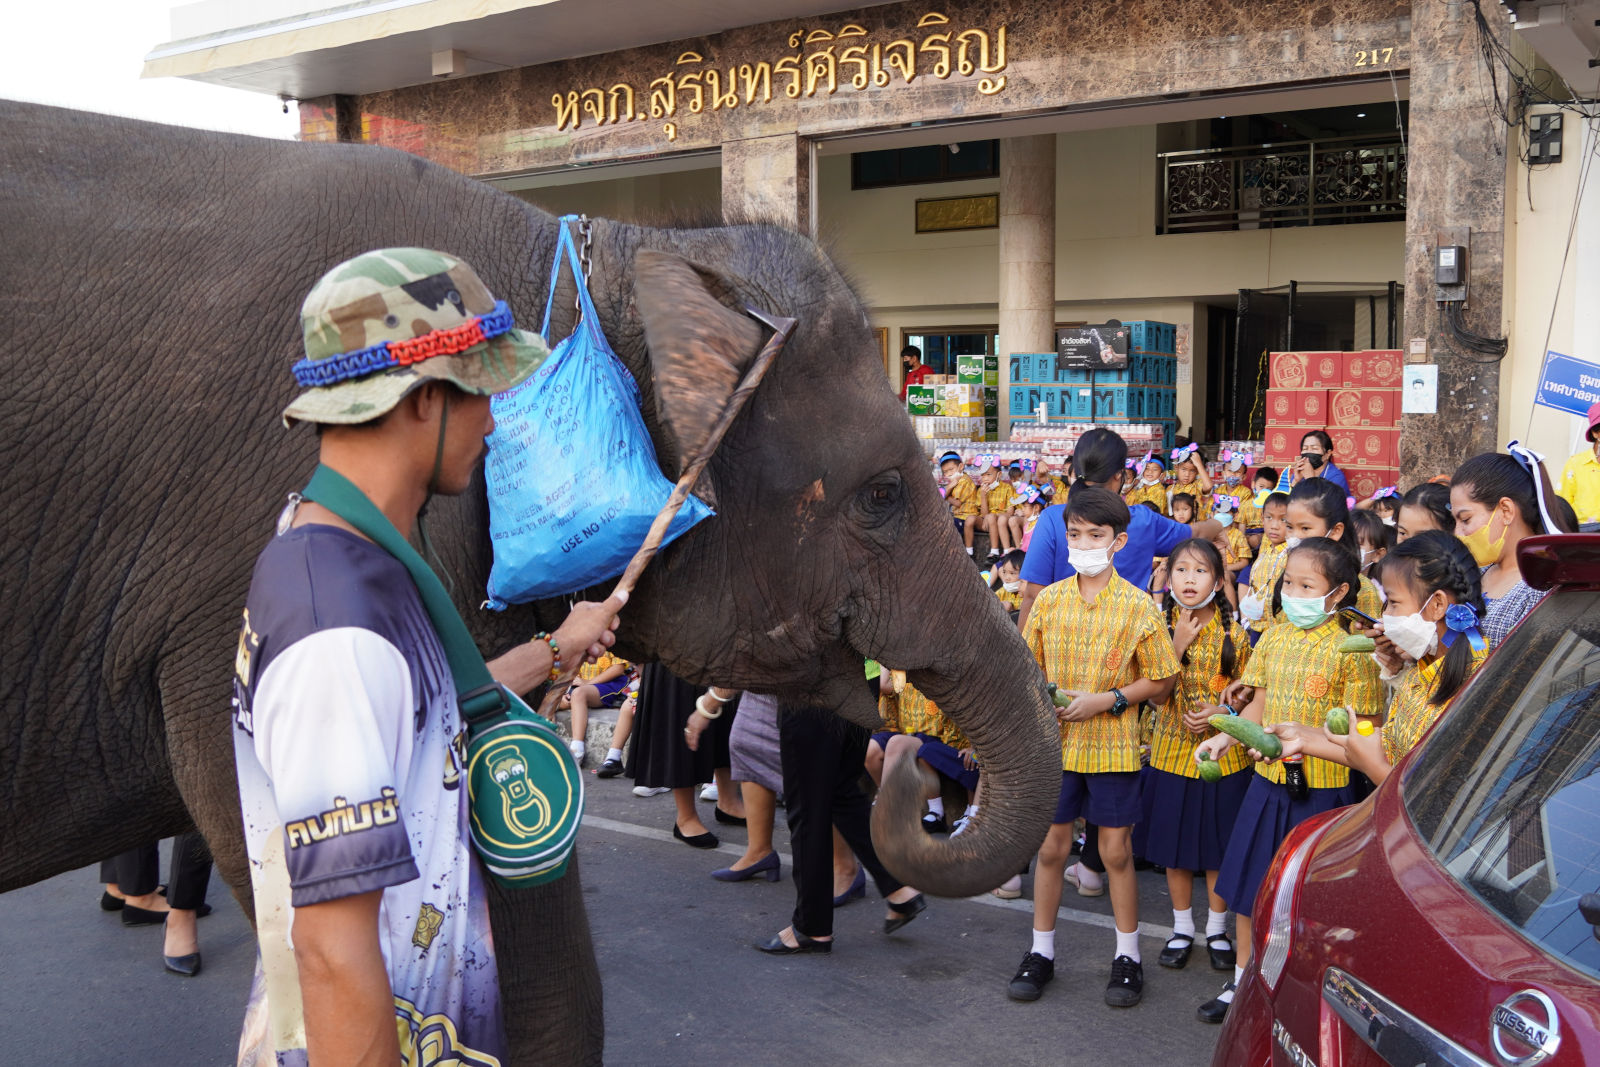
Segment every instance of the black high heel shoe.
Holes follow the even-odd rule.
[[[887,907],[897,914],[895,918],[886,919],[884,923],[884,934],[891,934],[904,926],[925,910],[927,906],[925,896],[920,893],[901,905],[885,900]]]
[[[163,956],[164,966],[167,971],[185,977],[194,977],[200,973],[202,963],[199,951],[179,957]]]
[[[797,930],[792,930],[797,946],[791,946],[784,942],[780,933],[765,943],[757,943],[754,947],[763,952],[774,955],[809,954],[815,953],[826,954],[831,952],[832,941],[821,941],[810,938]]]
[[[713,849],[718,846],[719,840],[714,833],[708,832],[691,836],[684,834],[675,821],[673,828],[673,834],[675,838],[693,848],[702,849]]]

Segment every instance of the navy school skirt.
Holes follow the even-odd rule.
[[[1133,852],[1156,865],[1184,871],[1218,871],[1235,822],[1252,779],[1259,777],[1250,766],[1212,783],[1148,767],[1143,770],[1141,817],[1133,832]]]
[[[1271,782],[1251,769],[1253,780],[1249,785],[1225,850],[1216,885],[1216,892],[1236,914],[1247,917],[1252,915],[1255,898],[1277,850],[1292,829],[1306,818],[1354,803],[1350,786],[1331,789],[1311,789],[1305,802],[1292,802],[1286,786]]]
[[[956,782],[969,792],[976,789],[979,778],[979,769],[966,769],[957,750],[937,739],[922,733],[910,734],[923,742],[916,757],[941,775]],[[881,731],[871,735],[871,741],[877,743],[880,748],[886,750],[888,741],[897,734],[892,731]]]

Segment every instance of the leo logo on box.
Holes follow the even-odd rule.
[[[1295,352],[1286,352],[1273,354],[1277,369],[1277,385],[1282,388],[1303,388],[1307,380],[1306,371],[1306,358],[1303,354]]]
[[[1341,390],[1334,394],[1332,400],[1332,413],[1333,421],[1337,424],[1350,424],[1359,423],[1362,415],[1362,405],[1359,393],[1354,390]]]
[[[1314,392],[1306,396],[1304,403],[1304,411],[1307,419],[1313,421],[1321,420],[1323,413],[1323,401],[1321,396]]]
[[[1289,415],[1291,405],[1290,398],[1285,395],[1279,394],[1272,397],[1273,414],[1278,417],[1285,417]]]
[[[1317,375],[1319,381],[1338,381],[1342,374],[1341,361],[1341,353],[1323,353],[1318,357],[1317,368]]]

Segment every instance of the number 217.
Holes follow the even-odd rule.
[[[1396,48],[1392,46],[1381,48],[1376,48],[1368,50],[1358,50],[1355,66],[1360,67],[1371,66],[1388,65],[1392,62]]]

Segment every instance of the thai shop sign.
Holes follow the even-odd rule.
[[[1579,415],[1586,415],[1592,405],[1600,402],[1600,365],[1577,359],[1552,351],[1547,352],[1535,399],[1536,404]]]

